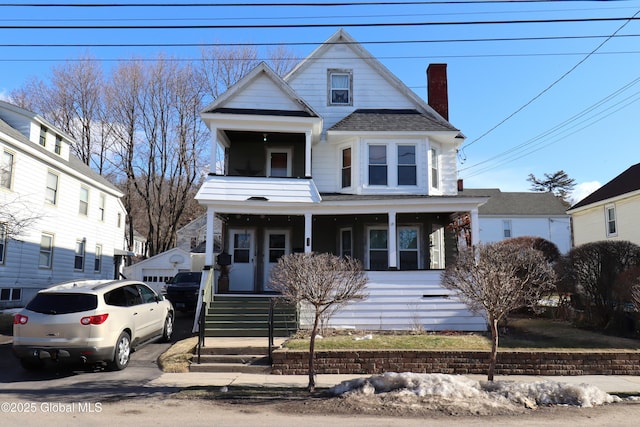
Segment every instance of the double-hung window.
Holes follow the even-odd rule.
[[[341,183],[343,188],[351,187],[351,182],[352,160],[351,154],[352,152],[350,147],[342,150],[342,158]]]
[[[436,189],[439,188],[439,165],[438,152],[435,148],[431,148],[430,152],[431,162],[431,187]]]
[[[94,268],[94,272],[98,273],[101,272],[102,266],[102,246],[100,245],[96,245],[95,250]]]
[[[88,215],[89,197],[89,189],[86,187],[81,187],[80,191],[79,204],[79,214],[86,216]]]
[[[8,189],[12,189],[14,156],[11,152],[3,151],[2,156],[0,160],[0,187]]]
[[[386,186],[388,182],[387,165],[387,145],[368,145],[369,153],[368,158],[369,168],[369,185],[377,185]]]
[[[84,271],[85,249],[86,242],[83,238],[83,240],[77,240],[76,245],[74,261],[74,270],[79,271]]]
[[[106,195],[102,193],[101,192],[99,199],[99,207],[98,205],[99,213],[99,218],[97,218],[101,221],[105,221],[106,201]]]
[[[399,186],[406,185],[417,185],[416,149],[416,145],[397,145],[397,151],[398,156],[397,161],[397,180]]]
[[[503,220],[503,238],[507,239],[512,237],[512,225],[511,220]]]
[[[39,144],[44,147],[46,146],[47,130],[47,128],[43,126],[41,126],[40,131],[39,140]]]
[[[5,260],[6,247],[7,241],[7,235],[6,224],[2,223],[0,223],[0,264],[4,264]]]
[[[48,172],[47,177],[45,195],[45,201],[50,204],[55,205],[57,204],[58,182],[59,180],[59,176],[52,172]]]
[[[39,268],[46,268],[50,269],[52,267],[53,247],[53,235],[46,233],[41,234],[41,239],[39,255]]]
[[[54,150],[55,154],[60,155],[61,155],[62,149],[62,138],[60,135],[56,135],[55,142]]]
[[[605,208],[606,232],[607,237],[612,237],[617,235],[617,223],[616,218],[615,205],[606,205]]]
[[[352,76],[352,72],[348,70],[329,69],[328,72],[328,78],[329,94],[328,92],[329,105],[353,105],[352,86],[353,81]]]

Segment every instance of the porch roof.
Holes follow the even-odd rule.
[[[374,131],[378,132],[391,131],[396,132],[400,131],[404,132],[408,131],[419,132],[444,131],[457,131],[457,129],[450,125],[446,125],[430,116],[417,110],[407,109],[358,109],[331,127],[328,131]]]
[[[202,203],[213,202],[229,202],[234,203],[241,202],[245,203],[253,201],[258,202],[296,204],[320,203],[321,197],[312,179],[300,178],[276,178],[209,175],[197,193],[195,199]]]

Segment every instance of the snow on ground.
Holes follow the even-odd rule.
[[[421,398],[431,398],[455,402],[466,402],[466,406],[473,405],[475,401],[479,407],[535,408],[539,405],[567,405],[587,407],[622,401],[619,397],[611,395],[590,384],[571,385],[553,381],[542,381],[530,383],[507,381],[477,381],[461,375],[402,373],[387,373],[366,378],[359,378],[343,382],[331,388],[330,392],[337,396],[360,399],[368,397],[384,395],[387,401],[405,401],[412,395]]]

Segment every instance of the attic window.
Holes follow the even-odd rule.
[[[328,69],[328,105],[339,105],[346,106],[353,105],[353,96],[352,92],[353,84],[353,74],[352,70],[340,69]]]

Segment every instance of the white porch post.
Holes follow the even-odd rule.
[[[217,127],[211,126],[210,130],[211,134],[212,141],[211,146],[210,161],[211,163],[209,168],[209,172],[216,174],[217,172],[217,164],[219,159],[217,158],[218,150]]]
[[[389,248],[388,255],[388,261],[389,269],[397,269],[397,244],[396,217],[396,211],[389,211],[388,216],[388,244]]]
[[[311,144],[312,146],[311,137],[311,131],[306,131],[305,134],[305,177],[311,177],[311,148],[312,150]]]
[[[472,246],[476,246],[480,241],[479,236],[479,219],[478,208],[476,208],[471,210],[470,215],[471,213],[471,242]]]
[[[308,212],[304,214],[304,233],[305,237],[304,252],[309,254],[312,250],[312,214]]]
[[[214,210],[212,206],[207,206],[206,228],[205,261],[205,266],[212,266],[215,264],[214,259],[214,236],[215,218],[215,214]]]

